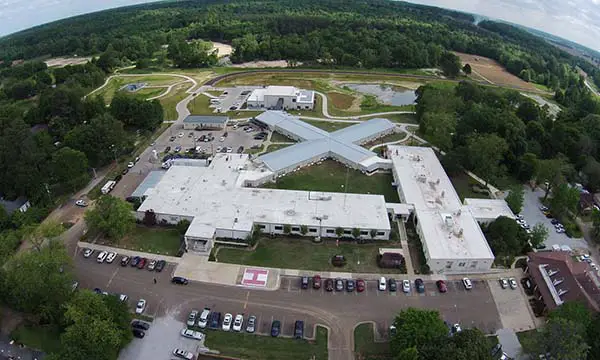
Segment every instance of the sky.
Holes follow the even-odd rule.
[[[541,30],[576,42],[596,50],[600,51],[600,4],[600,0],[410,0],[411,2],[459,10],[482,15],[493,18],[497,18]],[[5,35],[34,26],[72,16],[105,9],[148,2],[148,0],[0,0],[0,36]]]

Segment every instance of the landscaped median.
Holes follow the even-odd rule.
[[[314,340],[301,340],[289,338],[263,336],[254,334],[217,331],[206,331],[206,340],[205,345],[212,350],[218,350],[221,355],[241,359],[264,360],[297,359],[305,359],[324,360],[328,359],[328,334],[326,328],[318,326],[316,330],[316,335]]]

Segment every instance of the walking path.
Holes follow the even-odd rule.
[[[189,88],[186,92],[191,94],[193,89],[198,85],[196,80],[188,76],[179,74],[169,73],[151,73],[149,74],[116,74],[109,76],[106,80],[104,84],[87,94],[84,98],[93,94],[101,90],[108,85],[110,81],[114,78],[119,77],[132,77],[155,76],[162,76],[177,77],[186,79],[186,82],[189,81],[193,83],[193,86]],[[174,84],[170,86],[177,85]]]
[[[398,226],[399,234],[401,245],[404,255],[405,264],[407,275],[415,275],[414,268],[412,263],[412,259],[410,255],[409,247],[408,242],[408,238],[405,227],[403,222],[399,220],[396,220],[397,226]]]

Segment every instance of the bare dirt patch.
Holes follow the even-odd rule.
[[[288,64],[286,60],[275,60],[271,61],[258,61],[248,62],[240,64],[235,64],[231,65],[231,67],[238,68],[284,68],[288,67]],[[298,63],[297,65],[302,65],[302,63]]]
[[[77,65],[84,64],[90,61],[92,57],[57,57],[59,58],[54,58],[46,60],[45,62],[48,67],[63,67],[69,65]]]
[[[469,63],[473,71],[472,77],[477,80],[481,79],[492,84],[501,85],[534,92],[541,92],[531,83],[529,83],[508,72],[507,70],[494,60],[480,56],[456,52],[454,52],[460,59],[463,64]]]
[[[233,50],[232,46],[225,44],[216,42],[212,42],[213,47],[212,50],[217,50],[218,52],[217,53],[218,57],[222,57],[227,56],[231,54]]]
[[[355,97],[350,95],[337,92],[328,92],[327,96],[333,105],[335,107],[342,110],[345,110],[351,107],[353,104]]]

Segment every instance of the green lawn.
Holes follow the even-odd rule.
[[[450,176],[450,179],[459,196],[462,202],[465,198],[480,198],[487,199],[490,197],[486,194],[473,191],[472,185],[479,185],[482,187],[478,182],[469,176],[465,173],[458,175]]]
[[[247,110],[249,111],[230,111],[225,114],[231,119],[251,118],[257,116],[262,113],[264,112],[262,111],[253,111]]]
[[[166,255],[175,256],[180,248],[180,234],[176,229],[170,228],[136,226],[130,233],[120,240],[116,246],[123,248],[159,254]]]
[[[206,340],[205,345],[211,349],[219,350],[221,355],[243,359],[262,360],[301,359],[328,360],[327,337],[327,330],[323,327],[319,326],[317,329],[316,339],[313,341],[292,339],[288,338],[275,338],[268,336],[264,336],[253,334],[216,331],[212,331],[206,332]]]
[[[266,151],[263,154],[274,152],[283,148],[284,148],[294,145],[292,144],[272,144],[268,146]]]
[[[176,105],[185,98],[190,95],[186,92],[190,87],[192,83],[188,82],[176,86],[172,88],[171,92],[165,96],[159,99],[163,107],[164,115],[164,120],[175,120],[179,117],[176,111]]]
[[[201,94],[196,95],[187,105],[188,109],[192,115],[213,115],[213,109],[209,107],[210,103],[210,99],[206,96]]]
[[[310,240],[296,237],[292,238],[282,237],[278,238],[261,238],[256,250],[250,251],[244,249],[220,248],[217,254],[217,258],[219,262],[258,266],[319,271],[343,271],[361,273],[392,273],[399,274],[403,272],[398,269],[387,269],[379,268],[377,264],[378,249],[383,246],[388,247],[400,246],[398,243],[379,242],[363,244],[341,241],[338,247],[333,239],[317,244]],[[329,263],[333,255],[344,255],[347,261],[345,267],[335,267]]]
[[[389,120],[393,122],[403,123],[418,124],[418,122],[415,114],[392,114],[390,115],[380,116],[362,117],[361,120],[367,120],[375,118],[384,118]]]
[[[295,142],[294,140],[284,135],[277,132],[273,132],[270,140],[272,142]]]
[[[53,352],[60,349],[60,329],[55,326],[28,325],[22,324],[11,333],[11,337],[18,343],[22,343],[31,348],[41,350],[47,353]]]
[[[126,84],[139,83],[146,83],[146,85],[167,86],[178,82],[184,79],[178,77],[157,75],[146,75],[148,76],[130,77],[116,77],[111,79],[106,87],[92,95],[93,96],[99,95],[103,97],[106,103],[109,104],[117,91]],[[151,88],[147,89],[142,89],[138,91],[141,94],[158,91],[157,95],[164,91],[166,89]],[[132,94],[138,93],[130,93],[125,91],[125,93]]]
[[[354,125],[356,125],[353,123],[339,122],[317,121],[313,120],[301,119],[305,122],[329,132],[331,132],[347,127]]]
[[[262,151],[264,146],[262,144],[259,146],[260,147],[255,149],[251,148],[246,148],[244,151],[244,153],[251,154],[256,154]]]
[[[535,342],[535,337],[538,330],[537,329],[533,329],[531,330],[519,332],[516,333],[518,339],[521,344],[524,353],[530,353],[534,352],[535,347],[534,340]]]
[[[370,194],[383,194],[387,202],[399,202],[399,198],[396,190],[392,187],[393,177],[391,173],[383,173],[367,176],[356,170],[351,169],[333,160],[327,160],[320,164],[304,168],[294,173],[278,179],[276,183],[268,183],[263,187],[294,190],[305,190]]]
[[[388,359],[390,360],[394,358],[391,352],[390,347],[388,342],[379,343],[374,341],[373,325],[370,323],[365,323],[356,327],[354,331],[355,355],[357,359],[366,360],[373,360],[377,359],[381,360]]]

